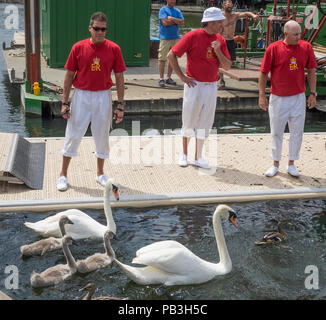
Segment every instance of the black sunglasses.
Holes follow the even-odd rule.
[[[92,26],[92,28],[96,31],[100,31],[104,32],[108,29],[106,27],[100,28],[102,27],[96,27]]]

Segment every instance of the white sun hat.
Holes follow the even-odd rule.
[[[206,22],[215,21],[224,20],[225,18],[222,12],[219,8],[213,7],[209,7],[211,8],[206,9],[203,14],[203,18],[202,18],[201,22]]]

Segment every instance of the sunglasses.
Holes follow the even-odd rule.
[[[106,27],[100,28],[102,27],[93,27],[92,25],[92,27],[94,31],[99,31],[104,32],[108,29]]]

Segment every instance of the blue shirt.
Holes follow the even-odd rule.
[[[159,12],[159,38],[162,39],[177,39],[180,37],[179,34],[179,25],[175,24],[171,26],[164,26],[161,21],[161,19],[167,19],[169,15],[175,18],[184,19],[182,14],[180,10],[176,8],[170,8],[166,5],[166,6],[162,7]]]

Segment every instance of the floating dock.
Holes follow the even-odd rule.
[[[166,205],[220,203],[230,203],[265,200],[326,198],[326,172],[325,168],[326,144],[326,133],[305,133],[300,158],[296,163],[301,176],[297,178],[291,177],[286,171],[289,134],[285,134],[282,160],[279,173],[273,178],[264,177],[264,172],[271,166],[270,151],[270,134],[234,135],[210,135],[205,145],[204,155],[212,166],[211,170],[200,169],[191,165],[183,169],[177,165],[181,148],[181,138],[177,136],[111,136],[110,141],[110,160],[105,162],[105,171],[108,176],[113,178],[115,184],[119,186],[120,202],[111,199],[112,207],[149,207]],[[61,167],[62,159],[61,152],[64,142],[64,138],[30,138],[25,140],[31,143],[45,142],[46,147],[45,156],[43,186],[41,190],[33,190],[25,185],[2,182],[0,186],[0,212],[32,211],[31,212],[73,208],[103,208],[103,187],[96,183],[96,159],[94,153],[94,143],[92,137],[84,137],[81,143],[78,156],[72,159],[68,175],[69,189],[63,193],[56,190],[56,183]],[[9,142],[12,135],[2,133],[0,137],[0,146]],[[190,140],[189,160],[193,160],[194,150],[194,140]],[[0,151],[0,168],[7,155]]]

